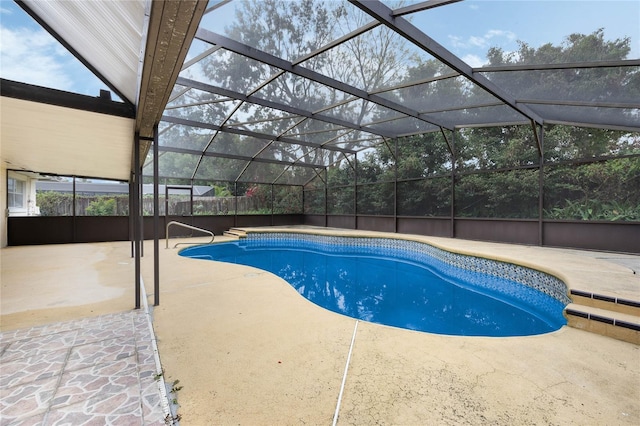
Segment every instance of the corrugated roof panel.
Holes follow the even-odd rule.
[[[142,57],[143,39],[145,28],[145,12],[147,0],[110,1],[47,1],[27,0],[23,2],[74,49],[131,103],[136,103],[139,80],[138,73]]]

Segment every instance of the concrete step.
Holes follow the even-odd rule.
[[[247,234],[244,230],[237,228],[230,228],[229,230],[225,231],[224,231],[223,235],[231,237],[242,238],[246,238]]]
[[[574,303],[582,305],[627,314],[636,316],[640,316],[640,302],[624,298],[617,297],[577,290],[571,290],[571,298]]]
[[[611,308],[620,309],[615,302],[606,301],[599,303],[597,307],[581,303],[584,297],[580,300],[575,300],[574,296],[572,291],[572,296],[575,302],[568,305],[565,309],[565,315],[567,318],[569,326],[635,344],[640,346],[640,314],[637,314],[635,309],[632,309],[627,312],[620,312]],[[629,308],[636,308],[634,305]]]

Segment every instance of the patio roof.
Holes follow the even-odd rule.
[[[57,174],[129,180],[133,166],[134,135],[139,135],[146,140],[140,145],[143,155],[148,149],[154,126],[158,123],[170,92],[206,4],[195,0],[175,2],[152,2],[148,0],[114,1],[43,1],[26,0],[17,2],[22,8],[122,99],[123,103],[112,101],[109,94],[102,92],[98,98],[23,84],[2,79],[2,107],[12,115],[3,114],[2,159],[11,168]],[[40,115],[30,114],[36,109]]]
[[[303,185],[328,166],[393,138],[472,127],[561,124],[631,131],[640,131],[640,25],[618,28],[609,18],[630,9],[637,25],[640,5],[630,2],[514,2],[508,3],[447,0],[397,2],[389,1],[249,1],[169,2],[127,1],[82,2],[25,0],[23,5],[129,104],[136,106],[136,132],[150,138],[153,126],[160,122],[160,176],[190,180],[222,180]],[[537,37],[519,39],[519,51],[502,46],[495,40],[519,37],[507,28],[517,28]],[[487,59],[462,54],[458,47],[466,43],[485,47]],[[553,24],[563,31],[564,40],[544,39]],[[145,174],[152,174],[152,162],[147,158]],[[606,5],[605,13],[594,13],[596,5]],[[533,16],[546,17],[540,24]]]
[[[487,5],[474,2],[442,1],[411,2],[395,9],[391,1],[269,2],[258,4],[239,1],[210,1],[161,121],[159,172],[161,176],[190,179],[226,179],[241,182],[303,184],[316,176],[321,170],[351,154],[371,148],[385,140],[410,135],[472,127],[561,124],[635,131],[640,130],[640,60],[637,50],[618,58],[588,48],[571,54],[523,58],[512,52],[503,52],[502,63],[488,63],[472,66],[429,32],[443,16],[451,34],[456,34],[455,22],[463,15],[473,16],[473,8]],[[558,9],[556,2],[517,2],[517,12],[525,16],[534,8],[547,14],[565,13],[566,37],[573,33],[582,6],[575,2]],[[606,77],[614,70],[625,76],[614,82]],[[477,21],[477,31],[490,34],[491,28]],[[638,29],[628,28],[628,38],[638,39]],[[152,163],[148,159],[145,174],[152,175]],[[584,18],[595,23],[600,17]],[[524,21],[525,26],[539,25]],[[611,2],[611,8],[622,6]]]

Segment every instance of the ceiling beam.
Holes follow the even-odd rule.
[[[247,164],[254,162],[292,166],[298,166],[310,168],[322,168],[326,166],[322,164],[302,163],[297,160],[280,160],[268,158],[244,156],[235,154],[204,152],[183,148],[164,146],[160,146],[158,151],[165,152],[187,154],[197,156],[212,157],[247,161]],[[188,179],[196,179],[196,177]]]
[[[251,95],[245,95],[241,93],[219,87],[181,77],[177,79],[177,84],[194,88],[203,91],[227,97],[245,102],[250,104],[254,104],[286,112],[300,116],[309,118],[352,129],[374,134],[385,137],[393,138],[396,134],[376,129],[371,129],[366,126],[362,126],[343,120],[333,117],[319,114],[281,103],[268,100]]]
[[[104,95],[99,97],[95,97],[39,86],[29,84],[0,78],[0,94],[5,97],[10,97],[23,100],[77,109],[128,118],[135,119],[135,109],[133,104],[114,101],[111,98],[108,91],[103,91]]]
[[[298,76],[303,77],[326,86],[352,95],[378,105],[437,126],[452,129],[452,125],[422,114],[403,105],[379,96],[371,94],[364,90],[355,87],[317,72],[269,54],[219,34],[203,29],[199,29],[196,34],[196,38],[211,44],[219,45],[232,52],[277,68]]]
[[[514,98],[481,74],[474,73],[473,68],[452,53],[405,19],[401,17],[394,16],[394,11],[378,0],[348,0],[354,5],[414,44],[430,54],[459,73],[527,118],[543,125],[543,119],[536,113],[526,106],[517,104]]]
[[[393,16],[400,16],[434,8],[445,5],[462,1],[460,0],[429,0],[423,2],[396,9],[392,11]]]
[[[251,137],[262,140],[283,142],[287,143],[316,148],[322,148],[334,151],[343,151],[351,153],[356,152],[348,149],[343,149],[335,147],[326,147],[322,146],[322,143],[316,143],[298,140],[297,139],[284,136],[277,136],[236,128],[225,126],[220,126],[209,123],[205,123],[187,119],[169,116],[163,116],[162,121],[169,123],[206,129],[244,136]]]
[[[159,123],[181,69],[198,26],[207,6],[207,1],[199,0],[161,1],[153,0],[151,6],[138,99],[135,129],[137,134],[144,138],[151,138],[153,134],[153,127]],[[140,160],[143,165],[150,146],[151,141],[146,141],[140,144]]]
[[[142,136],[153,137],[153,126],[159,122],[176,80],[181,69],[201,18],[207,6],[207,1],[189,0],[184,0],[177,2],[153,1],[151,6],[140,86],[138,104],[138,113],[136,119],[136,131]]]
[[[630,60],[600,61],[593,61],[547,64],[515,64],[491,65],[472,69],[474,73],[480,72],[485,73],[517,71],[540,71],[563,70],[585,69],[608,68],[633,67],[640,66],[640,60],[636,59]]]

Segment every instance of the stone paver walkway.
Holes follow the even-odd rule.
[[[139,310],[47,325],[0,333],[0,425],[165,425],[165,416],[159,384],[150,327],[145,313]]]

